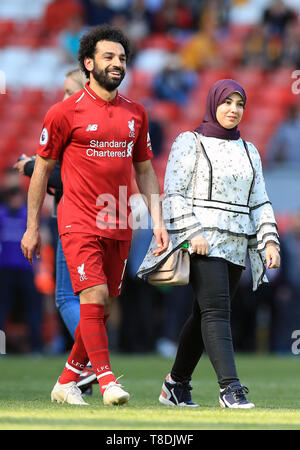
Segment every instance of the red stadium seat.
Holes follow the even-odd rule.
[[[0,20],[0,35],[6,35],[14,33],[16,24],[15,23],[14,21],[10,20],[2,20],[4,19]]]
[[[136,85],[131,85],[130,87],[124,95],[130,99],[142,103],[147,99],[151,98],[152,93],[152,89],[148,86]],[[121,94],[122,96],[122,92],[120,92]]]
[[[162,49],[170,51],[174,51],[176,48],[176,43],[174,39],[173,39],[168,35],[164,33],[155,33],[148,36],[148,37],[141,41],[140,46],[140,48]]]
[[[151,73],[145,71],[137,70],[136,69],[131,71],[130,76],[131,77],[130,84],[133,86],[139,85],[148,86],[152,86],[153,80],[155,76]]]
[[[151,117],[152,117],[157,120],[159,120],[166,123],[177,120],[180,117],[181,111],[180,107],[176,104],[168,101],[157,101],[151,105],[150,110]]]
[[[292,77],[292,73],[293,73],[295,69],[291,67],[283,67],[271,72],[268,75],[268,85],[275,87],[291,89],[291,86],[294,80]]]
[[[39,142],[39,135],[35,135],[37,136],[33,136],[21,137],[17,140],[15,152],[14,153],[18,155],[25,154],[29,156],[32,156],[36,154],[37,147]]]
[[[292,214],[277,214],[276,217],[277,224],[278,226],[279,234],[283,234],[289,231],[292,223]]]
[[[248,67],[246,68],[239,68],[235,69],[232,73],[232,78],[241,84],[242,86],[246,91],[255,88],[260,88],[264,82],[266,77],[262,69],[258,69],[253,67]]]
[[[240,24],[236,23],[230,25],[230,32],[234,37],[235,39],[240,40],[244,39],[253,29],[255,27],[251,24]]]
[[[204,93],[200,96],[198,95],[194,97],[193,94],[187,104],[182,109],[182,113],[181,115],[183,120],[191,122],[197,121],[196,122],[200,123],[202,120],[205,112],[206,106],[206,96]]]
[[[264,86],[259,92],[259,98],[261,103],[268,105],[273,105],[271,106],[277,105],[281,107],[286,107],[295,101],[295,96],[292,91],[291,85],[287,87],[283,86],[269,85],[268,86]]]
[[[202,88],[202,89],[207,90],[211,87],[212,84],[221,79],[227,78],[231,78],[229,70],[223,67],[219,67],[221,68],[210,68],[206,69],[200,73],[200,77]]]
[[[264,105],[251,105],[251,107],[245,109],[244,115],[243,122],[248,122],[253,123],[258,122],[262,125],[267,126],[271,124],[275,124],[281,121],[285,116],[285,109],[280,107],[276,105],[272,106],[273,105],[262,104]]]

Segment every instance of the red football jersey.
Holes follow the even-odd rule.
[[[63,196],[58,207],[58,226],[60,235],[70,232],[90,233],[118,240],[131,240],[131,230],[128,226],[128,216],[131,210],[128,201],[131,191],[131,182],[132,162],[141,162],[152,158],[152,151],[148,128],[148,120],[144,107],[124,97],[118,93],[114,99],[108,103],[95,94],[87,84],[84,89],[62,102],[56,104],[47,112],[44,122],[37,153],[42,157],[60,160],[63,186]]]

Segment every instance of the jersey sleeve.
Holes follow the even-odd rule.
[[[45,117],[39,143],[37,150],[37,154],[42,157],[58,160],[62,152],[69,140],[71,129],[69,113],[62,108],[63,103],[61,102],[50,108]]]
[[[145,110],[142,106],[141,108],[142,122],[140,131],[138,136],[134,147],[133,158],[133,162],[141,162],[152,159],[153,157],[151,141],[149,131],[148,118]]]

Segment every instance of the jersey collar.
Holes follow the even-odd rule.
[[[88,95],[91,100],[95,101],[99,106],[112,105],[116,105],[118,102],[118,96],[119,98],[118,90],[114,99],[110,101],[106,101],[104,100],[100,97],[90,88],[89,83],[90,82],[87,82],[84,88],[85,91]]]

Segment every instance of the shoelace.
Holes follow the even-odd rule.
[[[119,376],[115,381],[114,384],[121,388],[125,387],[119,383],[118,384],[118,380],[124,376],[125,375],[123,375]],[[112,384],[111,386],[113,386]]]
[[[245,394],[247,394],[249,393],[249,389],[245,386],[241,386],[237,387],[230,387],[230,392],[231,392],[233,396],[235,401],[246,400]]]
[[[72,395],[78,399],[82,401],[81,392],[77,385],[76,384],[72,386],[68,390],[65,395],[64,401],[67,401],[67,397],[71,394]]]

